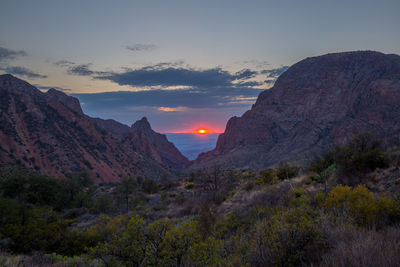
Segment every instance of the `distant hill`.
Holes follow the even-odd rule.
[[[241,117],[233,117],[228,121],[225,132],[220,135],[215,149],[200,155],[193,166],[195,167],[218,163],[226,167],[247,168],[245,167],[261,168],[284,161],[295,161],[301,164],[332,146],[343,144],[356,134],[363,132],[371,132],[382,138],[393,138],[399,140],[400,126],[400,56],[370,51],[349,52],[329,54],[305,59],[295,64],[279,77],[274,87],[261,93],[258,98],[255,105]]]
[[[118,181],[122,175],[149,177],[155,179],[169,176],[175,170],[185,167],[189,162],[165,137],[151,130],[150,125],[145,118],[134,124],[131,128],[117,122],[91,118],[84,114],[77,99],[54,89],[44,93],[28,83],[8,74],[0,75],[0,164],[10,165],[15,164],[24,165],[35,169],[43,173],[55,176],[63,176],[71,172],[87,171],[97,182],[106,181]]]

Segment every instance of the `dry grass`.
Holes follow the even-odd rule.
[[[362,231],[352,228],[344,227],[331,231],[331,240],[333,247],[329,252],[322,256],[320,266],[335,267],[373,267],[377,266],[394,267],[400,266],[400,228],[389,228],[381,232],[377,232],[373,230],[369,231]]]

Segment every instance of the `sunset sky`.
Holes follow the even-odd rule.
[[[2,0],[0,8],[0,73],[12,73],[44,90],[53,87],[80,98],[84,112],[93,117],[112,118],[129,125],[144,116],[148,118],[154,129],[161,132],[183,132],[203,128],[222,133],[229,117],[238,116],[251,107],[260,92],[271,87],[276,78],[290,66],[303,58],[333,52],[356,50],[375,50],[383,52],[400,54],[400,1],[320,1],[226,1],[222,0],[176,1],[110,1]]]

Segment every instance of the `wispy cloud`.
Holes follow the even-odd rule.
[[[0,69],[6,72],[14,75],[21,76],[27,78],[47,78],[47,76],[46,75],[42,75],[32,71],[24,67],[16,66],[4,66],[6,67],[1,67]]]
[[[97,73],[95,72],[90,69],[91,63],[87,63],[89,64],[84,64],[76,65],[69,67],[67,72],[71,75],[87,76],[91,76]]]
[[[271,69],[262,70],[260,73],[262,74],[266,74],[268,78],[269,77],[272,78],[276,78],[285,72],[289,67],[290,66],[282,66],[282,67]]]
[[[0,62],[4,62],[16,59],[19,57],[23,56],[27,56],[27,54],[25,51],[19,50],[18,51],[9,49],[8,48],[0,47]]]
[[[137,52],[138,51],[152,51],[158,48],[157,45],[153,44],[133,44],[135,45],[130,45],[126,46],[126,50],[127,49],[131,51]]]
[[[165,112],[181,112],[187,110],[187,107],[177,106],[179,107],[158,107],[157,110]]]
[[[53,63],[57,66],[64,67],[69,67],[75,65],[76,63],[71,61],[65,60],[60,60]]]

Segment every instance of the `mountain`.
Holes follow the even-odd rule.
[[[174,144],[168,141],[165,135],[153,131],[146,117],[141,118],[143,119],[137,121],[130,127],[113,120],[105,120],[97,118],[94,120],[98,126],[112,134],[119,142],[122,147],[127,151],[134,150],[145,155],[149,155],[160,164],[165,167],[175,169],[181,169],[189,165],[189,160],[181,154],[181,152],[176,148]]]
[[[160,135],[151,130],[150,126],[146,120],[148,128],[132,129],[129,135],[117,136],[118,129],[132,128],[118,123],[90,118],[83,113],[78,100],[52,88],[44,93],[28,83],[8,74],[0,75],[0,164],[20,164],[34,168],[43,173],[59,177],[67,174],[86,170],[98,182],[118,181],[122,175],[131,175],[135,177],[149,177],[155,179],[168,176],[176,169],[184,167],[188,162],[173,145]],[[112,125],[102,128],[100,121],[104,121],[104,125]],[[112,128],[114,124],[116,128]]]
[[[225,132],[219,136],[215,150],[200,154],[193,166],[197,167],[216,162],[226,167],[247,168],[245,167],[260,168],[276,164],[282,161],[296,162],[300,164],[306,162],[331,146],[342,144],[358,133],[371,132],[382,138],[400,138],[400,56],[370,51],[350,52],[329,54],[305,59],[295,64],[279,77],[272,88],[261,93],[252,108],[240,117],[233,117],[228,121]]]

